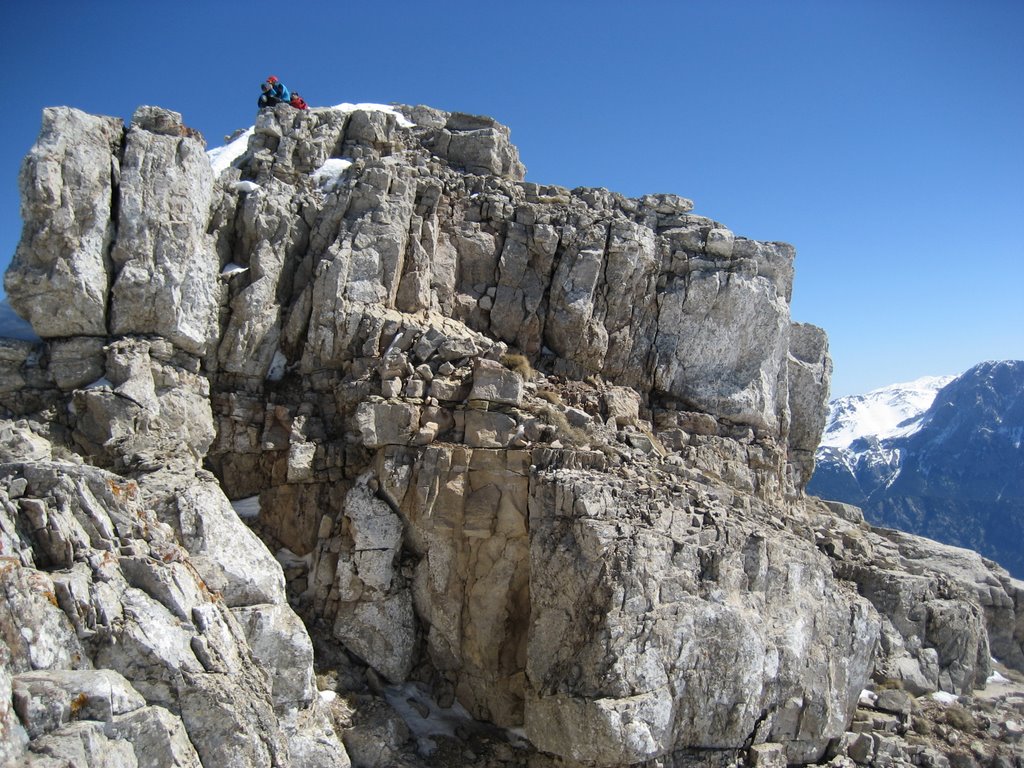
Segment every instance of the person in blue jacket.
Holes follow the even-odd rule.
[[[266,81],[261,84],[261,96],[259,97],[258,104],[260,108],[268,107],[272,107],[280,103],[290,103],[292,99],[292,94],[286,86],[275,76],[271,75]]]
[[[288,88],[275,76],[272,75],[267,78],[267,82],[271,87],[275,96],[282,102],[288,103],[291,99],[291,94]]]
[[[277,104],[281,103],[281,99],[275,94],[274,90],[270,84],[264,81],[261,85],[261,95],[258,100],[258,104],[259,108],[272,107]]]

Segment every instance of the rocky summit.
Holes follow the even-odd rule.
[[[492,119],[422,107],[354,105],[298,112],[285,105],[262,111],[252,131],[212,154],[176,112],[140,106],[130,122],[51,108],[20,173],[24,233],[4,283],[11,303],[40,339],[0,341],[0,761],[19,766],[497,766],[958,765],[1020,766],[1024,699],[1011,684],[1024,667],[1024,585],[976,554],[866,525],[858,509],[805,494],[825,419],[831,366],[824,331],[790,321],[794,252],[789,245],[742,238],[670,193],[630,199],[604,189],[568,189],[529,182],[507,129]]]

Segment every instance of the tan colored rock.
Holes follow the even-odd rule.
[[[516,434],[517,426],[516,421],[509,416],[501,413],[476,410],[467,410],[465,418],[465,444],[471,448],[507,448]]]
[[[414,452],[397,448],[387,451],[378,470],[384,485],[382,491],[411,524],[410,538],[420,557],[414,581],[415,605],[427,628],[427,645],[433,663],[454,685],[460,700],[474,715],[508,727],[521,725],[524,689],[523,667],[529,611],[528,588],[529,572],[526,521],[530,454],[522,451],[488,450],[438,446]]]
[[[420,409],[413,404],[397,402],[365,402],[360,405],[356,418],[364,444],[371,449],[386,445],[401,445],[410,443],[419,429]]]
[[[616,425],[620,427],[637,425],[641,403],[640,395],[633,390],[623,387],[611,387],[602,393],[605,410],[609,419],[613,419]]]
[[[498,362],[481,358],[477,358],[474,363],[473,374],[473,383],[469,399],[516,406],[521,404],[523,391],[523,380],[521,376]]]

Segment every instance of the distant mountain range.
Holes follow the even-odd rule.
[[[861,506],[872,524],[896,528],[975,550],[1001,564],[1019,579],[1024,576],[1024,361],[983,362],[957,377],[929,377],[833,401],[808,493]]]

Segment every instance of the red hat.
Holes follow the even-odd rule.
[[[268,83],[274,83],[278,82],[278,78],[272,75],[267,78]]]

